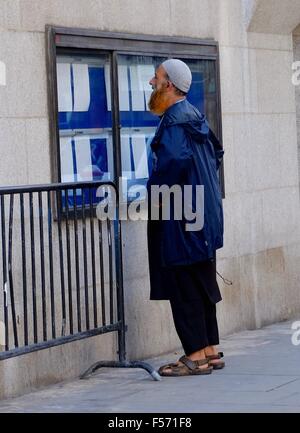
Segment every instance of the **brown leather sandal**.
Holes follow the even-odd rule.
[[[213,369],[218,370],[216,369],[221,369],[225,367],[225,362],[223,361],[215,362],[211,362],[209,361],[215,360],[219,360],[219,359],[224,357],[224,356],[223,352],[218,352],[218,354],[214,355],[207,355],[207,359],[209,362],[209,364]]]
[[[172,376],[179,377],[177,376],[200,375],[212,374],[213,367],[209,366],[206,368],[198,368],[199,366],[204,365],[209,363],[208,359],[193,361],[186,357],[187,356],[183,356],[178,360],[183,364],[173,363],[164,365],[160,367],[158,371],[161,376]],[[166,372],[169,368],[170,372]]]

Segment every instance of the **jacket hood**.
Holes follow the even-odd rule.
[[[164,118],[164,125],[167,127],[174,125],[179,125],[183,126],[196,142],[203,142],[204,139],[208,137],[210,129],[205,115],[199,112],[196,107],[190,104],[186,99],[173,105],[166,111]]]

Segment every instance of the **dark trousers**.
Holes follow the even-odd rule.
[[[205,292],[201,290],[201,297],[196,299],[186,300],[170,299],[173,317],[176,330],[183,347],[184,351],[187,356],[210,345],[219,345],[219,335],[216,314],[216,305],[212,303]]]

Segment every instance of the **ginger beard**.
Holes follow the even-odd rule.
[[[166,111],[169,106],[169,98],[167,93],[166,90],[167,83],[163,83],[160,89],[154,89],[150,97],[148,104],[148,106],[151,112],[156,115],[161,115]]]

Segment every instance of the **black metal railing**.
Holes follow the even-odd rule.
[[[97,219],[95,209],[97,204],[96,189],[105,184],[100,182],[81,183],[59,184],[5,188],[0,188],[1,237],[1,255],[2,267],[0,276],[3,287],[3,297],[0,301],[0,320],[2,324],[1,345],[5,348],[0,354],[0,359],[6,358],[98,334],[111,331],[122,331],[122,316],[123,312],[122,295],[122,276],[120,272],[120,263],[119,222],[108,220],[104,222]],[[113,183],[104,183],[110,187],[115,188]]]
[[[138,367],[146,369],[155,380],[160,380],[159,376],[150,365],[140,361],[130,362],[126,361],[123,281],[121,227],[119,217],[119,200],[117,188],[112,182],[68,183],[0,188],[1,239],[0,258],[2,265],[0,272],[0,281],[3,285],[3,295],[0,299],[0,360],[51,347],[100,334],[117,331],[119,361],[100,361],[89,368],[81,377],[85,378],[98,368],[103,366],[118,367]],[[96,209],[100,199],[96,197],[98,187],[114,188],[116,200],[115,219],[102,221],[96,218]]]

